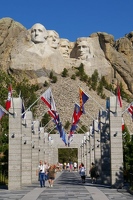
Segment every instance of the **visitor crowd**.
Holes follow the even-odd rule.
[[[67,162],[69,163],[64,162],[64,164],[58,162],[57,164],[50,164],[41,160],[40,161],[36,171],[36,175],[38,176],[38,181],[40,181],[40,187],[45,187],[45,181],[47,181],[48,179],[49,187],[53,187],[54,182],[56,175],[57,172],[61,172],[63,169],[70,172],[75,171],[79,171],[79,175],[80,173],[82,183],[85,183],[86,179],[86,169],[83,163],[80,164],[78,168],[78,166],[77,162]],[[90,176],[92,183],[96,183],[97,177],[97,172],[95,164],[92,161],[92,164],[90,170],[89,169]]]

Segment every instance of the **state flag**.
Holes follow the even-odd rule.
[[[42,97],[40,97],[42,101],[46,104],[49,109],[53,111],[56,111],[56,107],[54,99],[52,93],[50,86],[41,96]]]
[[[80,88],[79,87],[79,92],[80,104],[80,108],[83,113],[85,113],[84,109],[84,105],[89,98],[87,94]]]
[[[8,90],[8,96],[5,107],[6,107],[6,110],[9,110],[11,106],[11,101],[12,93],[12,89],[11,85],[9,85]]]

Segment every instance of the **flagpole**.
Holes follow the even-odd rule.
[[[89,113],[85,111],[93,120],[97,120],[96,119],[92,117]]]
[[[85,133],[86,133],[81,127],[77,124],[78,127]]]
[[[105,108],[104,108],[96,101],[92,98],[90,94],[88,95],[85,91],[84,93],[89,97],[103,109],[101,110],[105,110],[106,112]],[[78,87],[82,89],[80,86]],[[84,91],[83,89],[82,91]]]
[[[55,125],[53,129],[52,128],[50,132],[47,133],[50,134],[56,127]]]
[[[30,110],[30,108],[41,98],[39,97],[34,103],[29,106],[27,110],[24,110],[26,111],[21,114],[22,115],[26,113],[26,112]]]
[[[3,108],[4,107],[0,105],[0,107],[6,114],[10,114],[10,112]]]
[[[49,123],[49,122],[53,119],[49,120],[50,121],[46,124],[45,125],[43,128],[45,129],[45,128]]]
[[[85,92],[84,92],[87,96],[91,98],[94,102],[102,108],[102,110],[106,111],[106,109],[102,107],[99,103],[92,98],[90,94],[89,95]],[[71,86],[71,85],[66,82],[64,83],[68,85]],[[79,85],[78,87],[82,89]],[[84,91],[84,90],[83,89],[83,91]],[[63,95],[62,94],[62,96],[63,96]]]
[[[47,109],[47,111],[43,113],[40,117],[37,118],[41,119],[39,118],[43,119],[42,118],[48,111]]]
[[[122,113],[122,115],[127,111],[129,107],[133,102],[131,102],[128,106]]]
[[[122,113],[122,116],[128,109],[127,107]]]

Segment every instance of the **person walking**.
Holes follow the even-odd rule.
[[[48,173],[48,177],[49,187],[53,187],[54,179],[55,181],[56,170],[56,166],[54,165],[50,165],[50,166],[47,171]]]
[[[73,168],[72,160],[71,162],[70,160],[69,167],[69,171],[72,172]]]
[[[86,179],[85,172],[86,170],[83,163],[81,163],[81,166],[79,170],[79,175],[80,173],[82,183],[85,183],[85,177]]]
[[[44,165],[41,159],[38,166],[38,169],[36,171],[36,175],[40,177],[38,177],[40,182],[40,187],[45,187],[45,170]]]
[[[75,161],[73,165],[74,167],[74,171],[78,170],[77,169],[77,163]]]
[[[91,181],[92,183],[96,183],[96,178],[97,176],[96,171],[96,167],[94,163],[92,161],[91,167],[89,173],[90,173]]]

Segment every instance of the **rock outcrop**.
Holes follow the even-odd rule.
[[[74,107],[74,103],[78,101],[78,91],[77,87],[79,86],[83,87],[88,94],[90,93],[99,104],[105,107],[105,100],[101,99],[94,91],[90,91],[86,84],[79,81],[68,78],[64,80],[60,75],[64,68],[69,69],[69,74],[73,69],[73,67],[78,67],[82,63],[84,64],[84,68],[87,75],[91,76],[96,68],[100,76],[105,76],[108,82],[111,83],[112,79],[122,82],[125,90],[132,95],[133,89],[133,32],[127,34],[122,38],[115,41],[113,35],[102,32],[93,33],[89,36],[85,38],[77,38],[76,42],[71,42],[67,39],[59,38],[57,31],[55,34],[59,41],[56,46],[51,44],[52,40],[46,45],[42,43],[34,44],[31,38],[31,30],[27,30],[24,26],[10,18],[4,18],[0,20],[0,66],[4,71],[8,71],[8,73],[13,73],[21,79],[26,76],[32,83],[39,83],[43,84],[45,80],[49,81],[49,73],[52,71],[57,74],[58,80],[57,84],[52,84],[52,87],[55,100],[57,100],[57,109],[61,116],[64,125],[67,120],[71,122],[72,111]],[[93,117],[97,117],[97,111],[99,108],[94,101],[90,97],[88,105],[86,103],[86,112],[90,113]],[[129,116],[125,114],[126,123],[130,130],[133,131],[131,125],[131,120]],[[92,119],[88,120],[88,116],[84,114],[83,119],[88,126],[91,123]],[[45,112],[44,105],[40,106],[38,116],[39,116]],[[86,54],[82,48],[83,47],[87,49],[87,53]],[[127,105],[124,101],[123,111]],[[106,91],[107,96],[109,96],[111,92]],[[50,36],[51,31],[49,32],[48,36]],[[43,91],[39,91],[40,95]]]
[[[76,67],[83,63],[85,71],[88,76],[92,75],[95,69],[97,69],[100,76],[105,76],[110,83],[115,78],[122,82],[125,89],[131,93],[133,92],[133,71],[132,67],[133,63],[133,32],[127,34],[115,42],[113,35],[108,34],[103,32],[94,33],[89,36],[85,38],[77,38],[76,42],[71,42],[66,39],[58,38],[61,42],[59,42],[59,47],[53,49],[49,44],[45,45],[42,43],[36,44],[35,45],[31,39],[31,30],[27,30],[24,26],[10,18],[2,18],[0,21],[0,67],[5,70],[10,70],[14,72],[18,70],[23,72],[26,72],[27,76],[30,74],[29,79],[39,83],[43,83],[47,79],[47,75],[52,69],[55,73],[60,74],[64,68],[70,69],[74,66]],[[85,55],[81,49],[84,41],[85,41],[86,48],[89,48],[88,55]],[[62,41],[68,42],[67,48],[67,52],[64,46]]]

